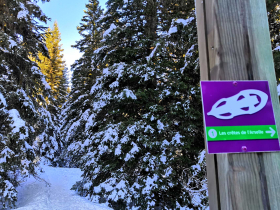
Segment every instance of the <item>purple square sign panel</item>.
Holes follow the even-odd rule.
[[[201,81],[201,89],[204,117],[206,139],[208,152],[209,154],[226,153],[262,152],[269,152],[280,151],[278,136],[269,88],[268,81]]]

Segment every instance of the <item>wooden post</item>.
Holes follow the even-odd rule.
[[[201,80],[268,80],[270,88],[278,132],[280,135],[280,122],[279,118],[280,114],[279,100],[277,94],[276,81],[269,32],[265,0],[196,0],[196,6],[197,18]],[[246,154],[229,154],[207,155],[207,172],[210,206],[210,210],[276,210],[280,209],[280,153],[248,153]]]

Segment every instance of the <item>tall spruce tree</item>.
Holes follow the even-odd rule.
[[[280,13],[279,9],[280,7],[279,5],[280,1],[279,0],[275,1],[268,1],[266,2],[267,6],[268,14],[269,27],[270,31],[271,41],[273,52],[273,56],[274,60],[277,83],[278,84],[280,84],[280,35],[279,37],[280,31]]]
[[[63,75],[62,76],[60,79],[60,81],[57,90],[58,93],[57,102],[60,107],[67,101],[67,97],[70,91],[70,84],[68,76],[69,72],[67,67],[65,67],[62,72]]]
[[[38,21],[46,22],[47,18],[38,6],[36,1],[28,0],[1,0],[0,3],[0,99],[0,198],[0,208],[3,209],[14,206],[17,199],[17,193],[16,188],[20,183],[20,178],[31,175],[35,176],[38,168],[38,161],[35,161],[35,157],[43,154],[52,159],[58,147],[56,140],[56,129],[48,111],[46,110],[47,104],[44,98],[47,97],[51,98],[49,91],[50,87],[46,81],[44,76],[40,71],[36,63],[30,60],[29,56],[37,57],[39,52],[46,53],[42,32],[46,29],[39,25]]]
[[[88,114],[92,107],[91,103],[92,99],[90,95],[90,90],[95,81],[96,77],[101,73],[97,69],[97,62],[91,59],[95,50],[100,46],[100,42],[102,39],[102,30],[101,25],[97,22],[103,13],[97,0],[90,0],[86,7],[87,9],[82,19],[82,23],[77,28],[79,33],[83,38],[75,43],[74,47],[81,51],[84,55],[72,65],[73,76],[72,79],[72,89],[67,102],[63,107],[62,118],[62,130],[66,148],[74,141],[80,141],[86,137],[83,132],[85,129],[85,125],[89,116]],[[62,159],[72,166],[78,166],[79,164],[80,154],[67,154],[66,149],[62,158]]]
[[[68,147],[69,154],[76,157],[83,172],[83,179],[74,186],[83,196],[87,196],[92,200],[102,202],[108,201],[114,209],[128,209],[135,207],[142,209],[166,209],[187,208],[200,209],[205,201],[206,191],[200,180],[204,180],[203,170],[196,180],[191,178],[197,171],[198,154],[204,149],[201,107],[199,88],[198,54],[197,50],[196,23],[193,2],[178,0],[173,1],[109,0],[107,4],[107,12],[97,21],[103,29],[103,37],[98,48],[93,52],[92,60],[95,65],[91,67],[101,72],[93,84],[87,103],[93,108],[83,111],[78,107],[78,112],[86,116],[84,126],[79,131],[72,129],[73,133],[82,133]],[[198,203],[193,197],[197,191],[201,199]]]

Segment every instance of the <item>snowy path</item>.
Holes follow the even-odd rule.
[[[77,195],[74,191],[70,189],[75,182],[79,180],[82,173],[79,169],[71,168],[55,168],[47,166],[42,166],[45,172],[39,176],[45,180],[52,185],[48,187],[45,182],[30,178],[18,188],[19,195],[17,205],[17,210],[109,210],[112,209],[104,205],[98,204],[93,203],[84,198]]]

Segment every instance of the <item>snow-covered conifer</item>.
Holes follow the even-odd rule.
[[[271,40],[272,50],[274,61],[276,76],[278,86],[280,83],[280,34],[280,26],[279,22],[280,14],[279,6],[280,6],[278,1],[272,1],[268,0],[266,2],[268,13],[268,18],[270,33]]]
[[[0,193],[0,208],[4,209],[10,206],[14,206],[17,196],[16,187],[20,184],[20,180],[24,177],[30,175],[36,175],[37,165],[36,156],[44,155],[50,159],[54,159],[55,153],[59,146],[56,140],[56,129],[52,121],[50,114],[47,110],[47,104],[44,97],[52,98],[49,92],[49,86],[46,82],[44,76],[39,69],[36,63],[30,60],[30,56],[37,57],[39,51],[46,52],[42,35],[44,28],[38,24],[38,20],[46,22],[47,18],[36,3],[36,0],[5,0],[0,2],[0,86],[0,184],[1,188]]]
[[[61,129],[66,148],[61,158],[64,164],[70,164],[70,166],[78,166],[80,158],[82,153],[67,153],[67,147],[74,141],[81,141],[86,138],[85,127],[92,109],[92,104],[91,104],[93,96],[90,94],[90,90],[100,72],[97,67],[97,61],[92,59],[94,51],[100,46],[100,42],[102,39],[102,28],[99,22],[99,20],[103,13],[98,1],[96,0],[90,0],[86,7],[87,9],[82,19],[82,22],[78,28],[79,33],[83,38],[75,43],[74,47],[81,51],[84,55],[72,65],[73,76],[72,79],[72,88],[67,101],[63,108],[62,115],[62,124]]]
[[[199,209],[205,200],[200,202],[193,201],[193,194],[185,184],[192,175],[197,164],[197,157],[204,147],[201,107],[199,87],[198,53],[196,31],[196,23],[193,2],[187,4],[183,1],[173,1],[169,4],[164,1],[146,1],[136,0],[122,1],[108,0],[107,5],[107,10],[99,22],[103,28],[103,38],[98,49],[93,52],[92,60],[97,63],[96,68],[102,73],[96,79],[89,96],[91,109],[88,110],[85,126],[79,131],[83,136],[77,140],[72,141],[68,148],[69,153],[81,158],[78,163],[83,171],[83,180],[75,185],[80,194],[98,202],[109,202],[114,209],[128,209],[133,207],[143,209],[165,209],[188,208]],[[194,188],[203,188],[198,182],[192,182]],[[203,199],[206,193],[205,189],[198,191]]]

